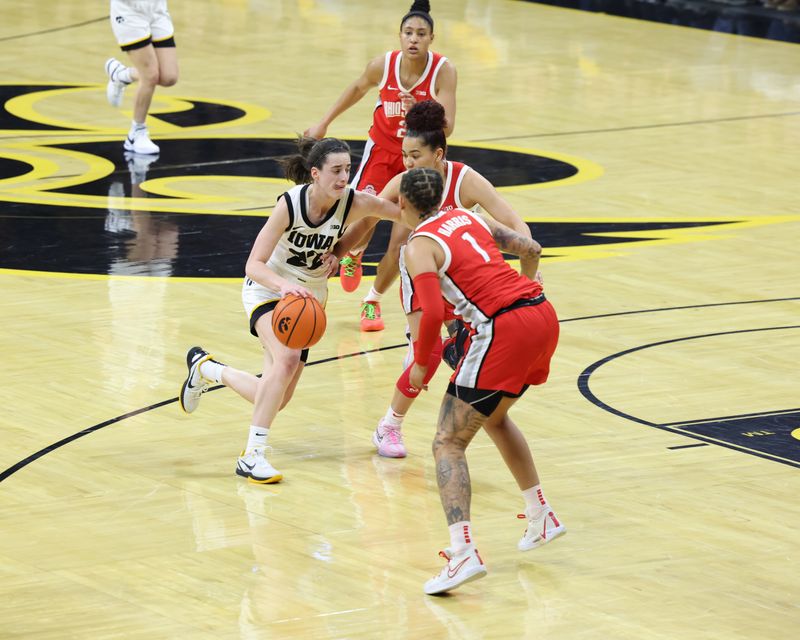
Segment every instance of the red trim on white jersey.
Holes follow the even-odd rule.
[[[460,162],[446,161],[445,180],[443,191],[443,198],[440,206],[440,210],[447,211],[454,209],[467,209],[463,205],[460,199],[460,190],[461,184],[470,167]]]

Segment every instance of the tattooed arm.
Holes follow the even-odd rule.
[[[520,272],[532,280],[536,279],[541,253],[541,245],[535,240],[519,233],[500,223],[488,216],[484,216],[483,219],[489,227],[493,237],[499,249],[504,252],[519,256],[520,260]]]

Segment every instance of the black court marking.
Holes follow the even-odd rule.
[[[34,166],[26,162],[19,160],[1,157],[0,158],[0,179],[7,179],[22,176],[34,170]]]
[[[205,126],[216,124],[231,122],[242,118],[246,115],[246,111],[240,108],[206,101],[190,100],[184,100],[193,106],[188,110],[166,113],[149,114],[148,117],[158,119],[182,128],[198,126],[201,122]]]
[[[731,122],[798,116],[800,111],[792,111],[767,114],[759,114],[747,116],[735,116],[723,118],[693,120],[623,127],[543,133],[499,137],[481,138],[473,139],[472,142],[487,142],[541,138],[604,133],[616,133],[628,131],[645,130],[663,128],[680,127]]]
[[[267,212],[262,216],[158,212],[42,205],[31,206],[23,203],[4,203],[0,209],[0,236],[9,242],[0,256],[0,268],[28,271],[86,274],[218,278],[240,278],[255,237],[267,219]],[[736,221],[610,223],[600,222],[557,222],[536,221],[527,223],[538,240],[545,248],[544,258],[552,258],[573,247],[630,244],[663,237],[669,230],[722,226]],[[375,275],[377,261],[387,252],[392,224],[381,220],[364,255],[364,274]],[[128,193],[130,186],[123,182],[110,183],[106,190],[118,194]],[[151,255],[149,247],[157,246],[160,253],[148,260],[141,257]],[[647,233],[631,237],[624,234],[631,231]],[[15,171],[22,171],[23,167],[14,164]],[[157,258],[157,268],[149,263]],[[49,248],[45,253],[40,250],[43,245]]]
[[[7,111],[5,107],[6,102],[14,98],[24,95],[49,91],[78,88],[82,85],[0,85],[0,130],[9,130],[69,132],[82,131],[78,128],[57,126],[41,123],[21,118]],[[1,179],[9,176],[0,175]]]
[[[707,443],[698,443],[696,444],[683,445],[673,446],[667,447],[667,449],[672,450],[678,450],[690,448],[704,447],[709,446]]]
[[[104,428],[150,411],[179,402],[179,397],[168,399],[116,417],[87,428],[60,440],[38,451],[0,473],[0,483],[23,468],[47,454],[60,448],[78,439]],[[326,358],[305,364],[306,367],[381,351],[385,351],[407,346],[407,343],[350,353],[345,355]],[[225,388],[225,385],[220,384],[209,388],[206,393]]]
[[[609,362],[638,351],[667,344],[727,335],[798,329],[800,325],[783,326],[718,332],[659,341],[625,350],[606,357],[590,365],[579,375],[577,383],[579,391],[590,402],[609,413],[643,425],[675,433],[791,466],[800,468],[800,441],[791,437],[791,431],[799,427],[800,409],[791,409],[751,414],[660,424],[651,422],[621,411],[600,400],[589,388],[589,380],[598,369]]]
[[[577,321],[639,314],[703,308],[707,308],[744,305],[749,304],[759,304],[800,300],[800,297],[787,297],[783,298],[779,298],[756,300],[719,303],[714,303],[694,305],[686,305],[646,310],[639,310],[593,315],[560,320],[560,323],[572,322]]]
[[[71,442],[105,427],[115,424],[129,418],[170,404],[177,403],[179,399],[175,397],[111,419],[92,427],[87,428],[38,451],[0,473],[0,483],[21,469],[47,454]],[[800,297],[783,298],[709,304],[705,305],[692,305],[676,307],[615,313],[560,320],[561,323],[579,320],[587,320],[607,317],[649,313],[696,308],[779,302],[795,300],[800,300]],[[404,347],[406,343],[374,349],[355,352],[339,356],[333,356],[306,364],[306,366],[312,366],[372,353]],[[703,440],[704,438],[675,430],[676,433]],[[216,385],[208,390],[209,392],[224,388],[224,385]],[[669,447],[673,449],[694,447],[704,445],[698,444],[679,447]],[[658,427],[658,425],[635,419],[633,420],[651,426]],[[670,430],[671,425],[663,425],[659,428]],[[629,417],[625,414],[618,413],[623,417]],[[579,387],[581,382],[579,378]]]
[[[285,175],[279,160],[295,153],[297,149],[295,140],[284,138],[187,137],[178,139],[159,138],[160,154],[147,173],[148,178],[217,175],[284,179]],[[533,153],[454,145],[448,145],[448,159],[466,163],[480,173],[497,188],[547,183],[566,179],[578,174],[578,167],[566,162]],[[150,116],[188,127],[207,123],[205,119],[198,121],[199,112],[207,111],[203,118],[215,118],[214,122],[222,122],[244,112],[235,108],[208,102],[189,101],[194,106],[190,110],[172,113],[161,113]],[[124,171],[126,167],[120,140],[114,139],[103,141],[87,141],[44,144],[40,146],[78,152],[99,157],[114,163],[116,169]],[[108,192],[108,175],[96,180],[45,192],[105,196]],[[351,152],[352,164],[351,175],[356,172],[366,141],[347,139]],[[0,103],[6,98],[13,97],[15,90],[42,91],[42,87],[4,87],[0,84]],[[52,128],[47,125],[30,122],[31,128]],[[0,111],[5,116],[24,123],[8,112]],[[0,129],[4,124],[0,118]]]
[[[32,32],[8,36],[0,38],[0,42],[4,42],[19,39],[63,31],[81,27],[100,22],[108,21],[110,18],[109,14],[105,16],[70,25]]]

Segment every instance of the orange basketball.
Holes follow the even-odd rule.
[[[323,307],[315,297],[304,298],[293,294],[288,294],[279,301],[274,309],[272,319],[272,328],[279,341],[292,349],[306,349],[317,343],[323,335],[326,328],[326,317]]]

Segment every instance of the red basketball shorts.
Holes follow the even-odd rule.
[[[522,307],[503,313],[489,321],[475,327],[465,347],[465,353],[458,367],[451,377],[451,381],[458,386],[486,390],[501,390],[513,395],[519,394],[526,385],[541,385],[547,380],[550,369],[550,362],[557,345],[559,334],[559,324],[555,311],[548,300],[538,305]]]

